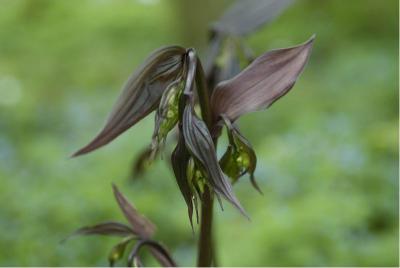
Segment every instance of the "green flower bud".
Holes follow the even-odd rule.
[[[164,143],[166,138],[168,134],[174,127],[177,123],[179,118],[179,100],[182,94],[184,87],[185,83],[182,79],[178,79],[169,85],[162,96],[155,118],[155,128],[153,133],[152,142],[152,150],[157,151],[160,145]]]
[[[135,238],[132,236],[128,236],[119,243],[114,246],[111,250],[108,257],[110,267],[113,267],[116,262],[123,258],[127,245]]]
[[[226,175],[231,178],[233,184],[242,176],[246,173],[249,173],[251,182],[256,189],[261,192],[258,186],[255,181],[254,177],[254,173],[256,166],[257,159],[254,151],[251,145],[246,138],[242,135],[237,127],[231,124],[231,122],[225,117],[223,117],[226,126],[229,139],[229,144],[227,150],[219,161],[221,168]]]
[[[187,176],[189,183],[190,186],[197,191],[200,197],[203,192],[204,194],[204,189],[207,182],[205,174],[205,171],[201,171],[203,170],[197,165],[193,159],[192,157],[189,161],[187,168]]]

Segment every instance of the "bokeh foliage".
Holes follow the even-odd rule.
[[[146,119],[108,146],[90,155],[75,159],[67,159],[70,154],[90,139],[101,126],[123,83],[132,71],[153,50],[165,44],[194,44],[187,36],[188,28],[193,27],[203,34],[206,24],[190,25],[179,1],[115,1],[105,0],[61,1],[39,0],[32,1],[0,0],[0,203],[0,265],[75,266],[107,265],[106,257],[115,240],[111,238],[74,239],[63,245],[57,243],[77,227],[110,219],[123,219],[112,196],[111,182],[116,182],[138,209],[158,225],[157,237],[170,247],[179,264],[194,265],[196,245],[186,214],[186,208],[175,182],[165,154],[164,161],[157,161],[145,175],[132,181],[129,174],[133,157],[151,140],[153,118]],[[398,2],[394,0],[317,1],[313,0],[298,0],[279,19],[250,37],[248,41],[258,54],[273,48],[289,46],[303,41],[313,33],[318,34],[308,67],[292,91],[267,111],[248,115],[240,120],[241,130],[252,143],[258,155],[256,176],[265,196],[257,194],[245,177],[234,188],[252,219],[250,223],[226,203],[224,212],[216,209],[216,235],[219,263],[225,265],[263,265],[280,266],[311,265],[398,266]],[[202,7],[210,18],[228,1],[221,1],[216,9],[211,5]],[[224,152],[222,140],[219,153]]]

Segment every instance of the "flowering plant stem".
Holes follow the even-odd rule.
[[[198,254],[197,267],[208,267],[212,265],[213,261],[214,244],[212,239],[213,203],[214,197],[212,192],[207,185],[202,196],[200,230],[198,248]],[[199,100],[199,104],[201,108],[201,112],[203,119],[211,133],[212,127],[212,114],[210,104],[210,92],[206,81],[204,72],[200,61],[197,61],[196,55],[188,56],[196,62],[196,76],[195,76],[197,88],[197,92]],[[215,147],[217,142],[217,137],[214,140]]]
[[[213,260],[213,251],[214,253],[213,247],[215,246],[212,242],[212,232],[213,210],[213,196],[209,190],[210,189],[205,189],[203,196],[203,200],[201,210],[200,235],[198,247],[198,254],[197,267],[211,267]]]

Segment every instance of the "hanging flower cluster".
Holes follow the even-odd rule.
[[[218,83],[212,91],[206,87],[203,67],[194,50],[175,46],[167,47],[155,51],[127,82],[104,127],[98,135],[87,145],[73,155],[76,156],[90,152],[108,143],[155,110],[155,126],[150,148],[152,156],[159,151],[170,131],[176,126],[179,132],[177,145],[171,156],[173,169],[178,185],[187,204],[190,221],[192,218],[193,210],[205,189],[211,189],[218,198],[222,197],[235,206],[243,215],[247,215],[233,191],[232,184],[245,174],[249,174],[253,186],[260,191],[255,181],[256,155],[248,140],[243,136],[235,123],[242,115],[267,108],[291,89],[302,71],[310,54],[314,37],[302,44],[294,47],[270,51],[257,58],[246,68],[231,79]],[[220,134],[223,125],[225,124],[229,139],[229,145],[221,159],[217,158],[214,142]],[[195,107],[199,104],[202,117],[197,114]]]

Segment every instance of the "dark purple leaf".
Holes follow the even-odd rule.
[[[125,131],[151,112],[157,108],[159,102],[163,92],[170,83],[175,80],[181,75],[183,63],[183,56],[186,51],[183,47],[172,46],[159,49],[154,52],[145,62],[129,79],[126,83],[120,96],[103,128],[97,136],[87,145],[72,155],[77,156],[90,152],[108,143]]]
[[[305,66],[309,57],[314,39],[314,35],[307,42],[295,47],[274,50],[270,51],[259,57],[240,73],[232,79],[219,83],[213,92],[211,100],[211,105],[213,110],[214,120],[223,114],[233,122],[243,114],[267,108],[278,99],[284,95],[292,88]]]
[[[131,227],[121,223],[110,221],[91,226],[87,226],[80,228],[73,233],[68,237],[61,241],[63,242],[70,238],[74,236],[83,235],[97,235],[118,236],[123,236],[121,237],[129,236],[135,234]]]
[[[281,13],[293,0],[238,0],[234,5],[225,12],[217,22],[215,22],[212,28],[216,32],[220,32],[225,34],[238,35],[245,35],[252,32],[261,26],[271,21]]]
[[[167,267],[177,267],[177,265],[173,259],[170,254],[164,246],[157,242],[152,240],[140,240],[134,247],[131,252],[128,258],[128,267],[132,267],[133,264],[135,260],[138,256],[139,252],[142,247],[147,246],[152,254],[162,266]]]
[[[158,243],[154,243],[156,244],[151,244],[149,250],[150,252],[159,263],[164,267],[177,267],[177,265],[173,259],[170,254],[163,246]]]
[[[146,218],[142,215],[139,214],[137,210],[133,207],[113,183],[113,189],[115,197],[124,215],[131,225],[134,232],[136,234],[141,238],[145,239],[150,237],[154,234],[155,230],[155,226]]]
[[[191,105],[186,105],[183,116],[183,134],[185,139],[185,143],[187,148],[193,157],[197,165],[200,165],[200,168],[206,172],[206,177],[207,181],[217,194],[221,195],[238,208],[240,212],[247,217],[248,217],[234,193],[231,185],[223,173],[218,163],[212,138],[205,123],[196,116]]]
[[[172,166],[178,186],[182,194],[187,205],[189,219],[193,230],[192,214],[193,216],[193,193],[188,181],[187,174],[187,168],[190,157],[190,155],[185,146],[184,137],[180,131],[178,143],[171,156],[171,160]]]

